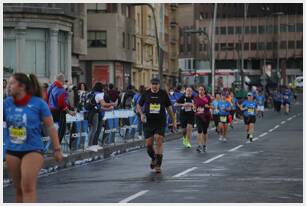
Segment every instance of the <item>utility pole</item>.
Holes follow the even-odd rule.
[[[245,2],[244,4],[244,15],[243,24],[242,33],[241,54],[241,68],[240,72],[241,78],[241,88],[244,92],[245,79],[243,70],[244,68],[244,45],[245,29],[245,25],[247,14],[247,8],[248,6]]]
[[[211,33],[212,31],[211,38],[211,66],[212,82],[212,94],[214,97],[215,93],[215,28],[216,24],[217,10],[217,3],[215,3],[214,6],[214,12],[212,28]]]

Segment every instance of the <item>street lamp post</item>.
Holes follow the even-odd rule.
[[[160,87],[163,88],[163,67],[162,69],[163,64],[162,57],[162,50],[159,43],[158,33],[157,26],[156,18],[155,13],[155,9],[151,4],[147,3],[130,3],[132,4],[127,4],[125,5],[140,6],[148,6],[151,10],[153,15],[155,31],[155,35],[157,47],[158,62],[159,66],[159,71]]]
[[[277,29],[278,27],[277,32],[277,62],[276,71],[277,83],[279,86],[280,74],[279,61],[279,57],[280,41],[279,43],[280,37],[280,16],[284,14],[283,12],[276,12],[271,14],[277,16]]]

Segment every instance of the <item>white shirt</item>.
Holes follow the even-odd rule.
[[[95,99],[98,104],[101,100],[105,99],[104,98],[104,93],[102,92],[103,93],[99,93],[95,95]]]

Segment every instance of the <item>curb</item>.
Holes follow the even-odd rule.
[[[134,140],[133,142],[129,142],[116,145],[107,146],[101,149],[96,152],[90,151],[82,151],[76,152],[64,158],[63,162],[59,163],[55,161],[54,157],[48,157],[44,159],[44,164],[39,174],[39,177],[47,175],[63,169],[85,164],[90,162],[94,162],[100,160],[111,158],[124,153],[141,149],[145,147],[145,140]],[[3,163],[3,186],[7,185],[11,183],[11,181],[9,178],[6,163]],[[182,132],[172,133],[165,135],[164,141],[169,141],[181,138]]]

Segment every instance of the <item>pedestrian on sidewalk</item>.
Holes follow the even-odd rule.
[[[161,168],[163,156],[163,139],[165,135],[166,119],[166,111],[171,115],[173,122],[173,128],[176,129],[176,119],[172,110],[172,106],[170,100],[166,91],[160,89],[160,80],[154,77],[151,81],[151,86],[141,97],[137,106],[137,109],[141,116],[141,120],[143,123],[144,130],[144,134],[146,141],[147,152],[151,159],[150,167],[153,169],[155,168],[156,173],[161,173]],[[156,135],[156,150],[154,150],[154,135]],[[144,105],[144,112],[141,110]]]
[[[56,161],[61,161],[63,158],[57,133],[52,117],[51,113],[46,102],[42,98],[42,91],[36,76],[32,74],[28,75],[21,73],[16,73],[9,79],[9,89],[11,96],[7,97],[4,102],[3,107],[4,122],[6,123],[7,133],[8,137],[4,137],[9,141],[6,141],[6,159],[9,175],[12,179],[16,192],[16,203],[29,202],[37,202],[36,185],[37,177],[44,163],[43,151],[44,147],[41,134],[41,122],[46,126],[53,144],[54,150],[54,154]]]

